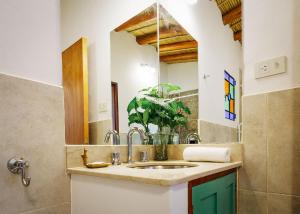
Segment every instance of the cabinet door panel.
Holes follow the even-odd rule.
[[[199,185],[192,188],[192,196],[193,214],[236,214],[236,173],[232,173],[225,176]]]
[[[231,174],[226,176],[222,179],[222,188],[219,190],[222,190],[222,213],[225,214],[235,214],[236,212],[236,174],[234,173]]]
[[[219,182],[213,181],[211,181],[195,187],[194,186],[192,192],[193,196],[193,210],[194,210],[193,214],[217,214],[219,210],[218,204],[220,203],[219,200],[219,194],[215,185]]]

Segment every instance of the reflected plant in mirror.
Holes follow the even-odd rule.
[[[182,89],[178,86],[167,83],[162,83],[157,86],[153,87],[146,88],[139,91],[138,95],[131,100],[127,107],[128,117],[129,122],[128,123],[129,126],[135,125],[139,125],[143,127],[145,131],[148,135],[153,134],[150,129],[151,125],[156,126],[157,132],[161,132],[172,135],[176,132],[176,128],[180,126],[186,126],[188,120],[186,114],[191,114],[190,109],[181,101],[175,98],[170,98],[170,93],[175,92]],[[151,138],[147,143],[152,145]],[[169,143],[173,143],[170,140]]]

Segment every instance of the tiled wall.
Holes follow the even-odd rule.
[[[300,212],[300,88],[286,90],[257,95],[243,97],[243,136],[244,150],[243,154],[244,166],[240,171],[239,188],[239,214],[299,214]]]
[[[203,142],[212,142],[216,143],[233,142],[238,142],[238,133],[237,128],[230,127],[221,125],[214,123],[209,122],[202,120],[199,121],[200,125],[200,135]]]
[[[67,168],[83,166],[83,164],[81,156],[85,147],[88,151],[88,161],[91,162],[98,161],[111,162],[111,154],[114,150],[120,152],[121,158],[122,163],[127,163],[127,157],[128,147],[123,145],[119,146],[115,146],[107,145],[108,146],[100,145],[66,145],[67,157]],[[186,145],[188,144],[182,145],[168,145],[168,156],[169,160],[183,160],[183,150],[187,147],[206,147],[210,146],[231,148],[231,161],[241,161],[242,151],[242,145],[237,143],[228,143],[224,144],[218,143],[220,144],[200,144]],[[143,151],[147,151],[149,159],[152,160],[154,159],[154,151],[153,146],[147,145],[133,145],[133,161],[139,161],[139,152]]]
[[[0,214],[40,214],[45,213],[66,214],[70,213],[70,187],[69,178],[65,172],[65,154],[64,117],[63,94],[62,88],[46,85],[31,81],[16,78],[0,74],[0,162]],[[30,162],[29,175],[32,178],[30,186],[26,188],[22,186],[20,176],[10,173],[6,167],[7,159],[14,157],[23,157]]]
[[[180,143],[185,143],[186,136],[190,133],[198,133],[198,120],[199,116],[198,111],[199,111],[198,104],[199,100],[198,95],[198,89],[194,90],[191,90],[178,93],[171,95],[171,97],[180,97],[179,100],[181,101],[190,109],[191,113],[190,115],[186,114],[186,115],[188,119],[187,127],[181,127],[177,130],[180,137],[179,139]]]
[[[94,145],[103,145],[104,143],[104,139],[105,135],[108,131],[112,129],[112,120],[105,120],[101,121],[93,122],[89,123],[89,144]]]
[[[67,158],[67,168],[74,167],[83,166],[83,162],[81,156],[83,153],[84,148],[87,149],[88,162],[102,161],[105,162],[111,162],[111,156],[112,152],[120,152],[121,161],[122,163],[126,163],[128,159],[127,160],[128,154],[128,150],[127,146],[123,145],[118,146],[106,145],[68,145],[66,146]],[[133,161],[138,161],[139,159],[139,152],[143,151],[147,151],[149,159],[149,160],[153,160],[154,155],[154,151],[152,146],[138,145],[134,145],[133,148],[132,157]]]

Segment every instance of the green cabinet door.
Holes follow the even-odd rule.
[[[199,185],[192,188],[192,196],[193,214],[236,214],[236,173],[232,173],[225,176]]]

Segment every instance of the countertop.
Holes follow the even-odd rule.
[[[124,164],[117,166],[111,166],[104,168],[91,169],[84,167],[80,167],[68,168],[67,171],[70,174],[77,174],[91,176],[101,177],[106,178],[127,180],[137,182],[141,182],[147,184],[152,184],[156,185],[169,186],[188,182],[195,179],[203,177],[234,168],[238,168],[242,165],[242,161],[227,163],[196,162],[174,161],[165,161],[163,162],[151,161],[145,163],[150,164],[153,163],[157,164],[162,163],[164,164],[169,163],[179,163],[196,164],[197,166],[188,168],[172,169],[143,169],[129,168],[128,165],[130,164]],[[144,163],[136,162],[133,164],[144,164]]]

